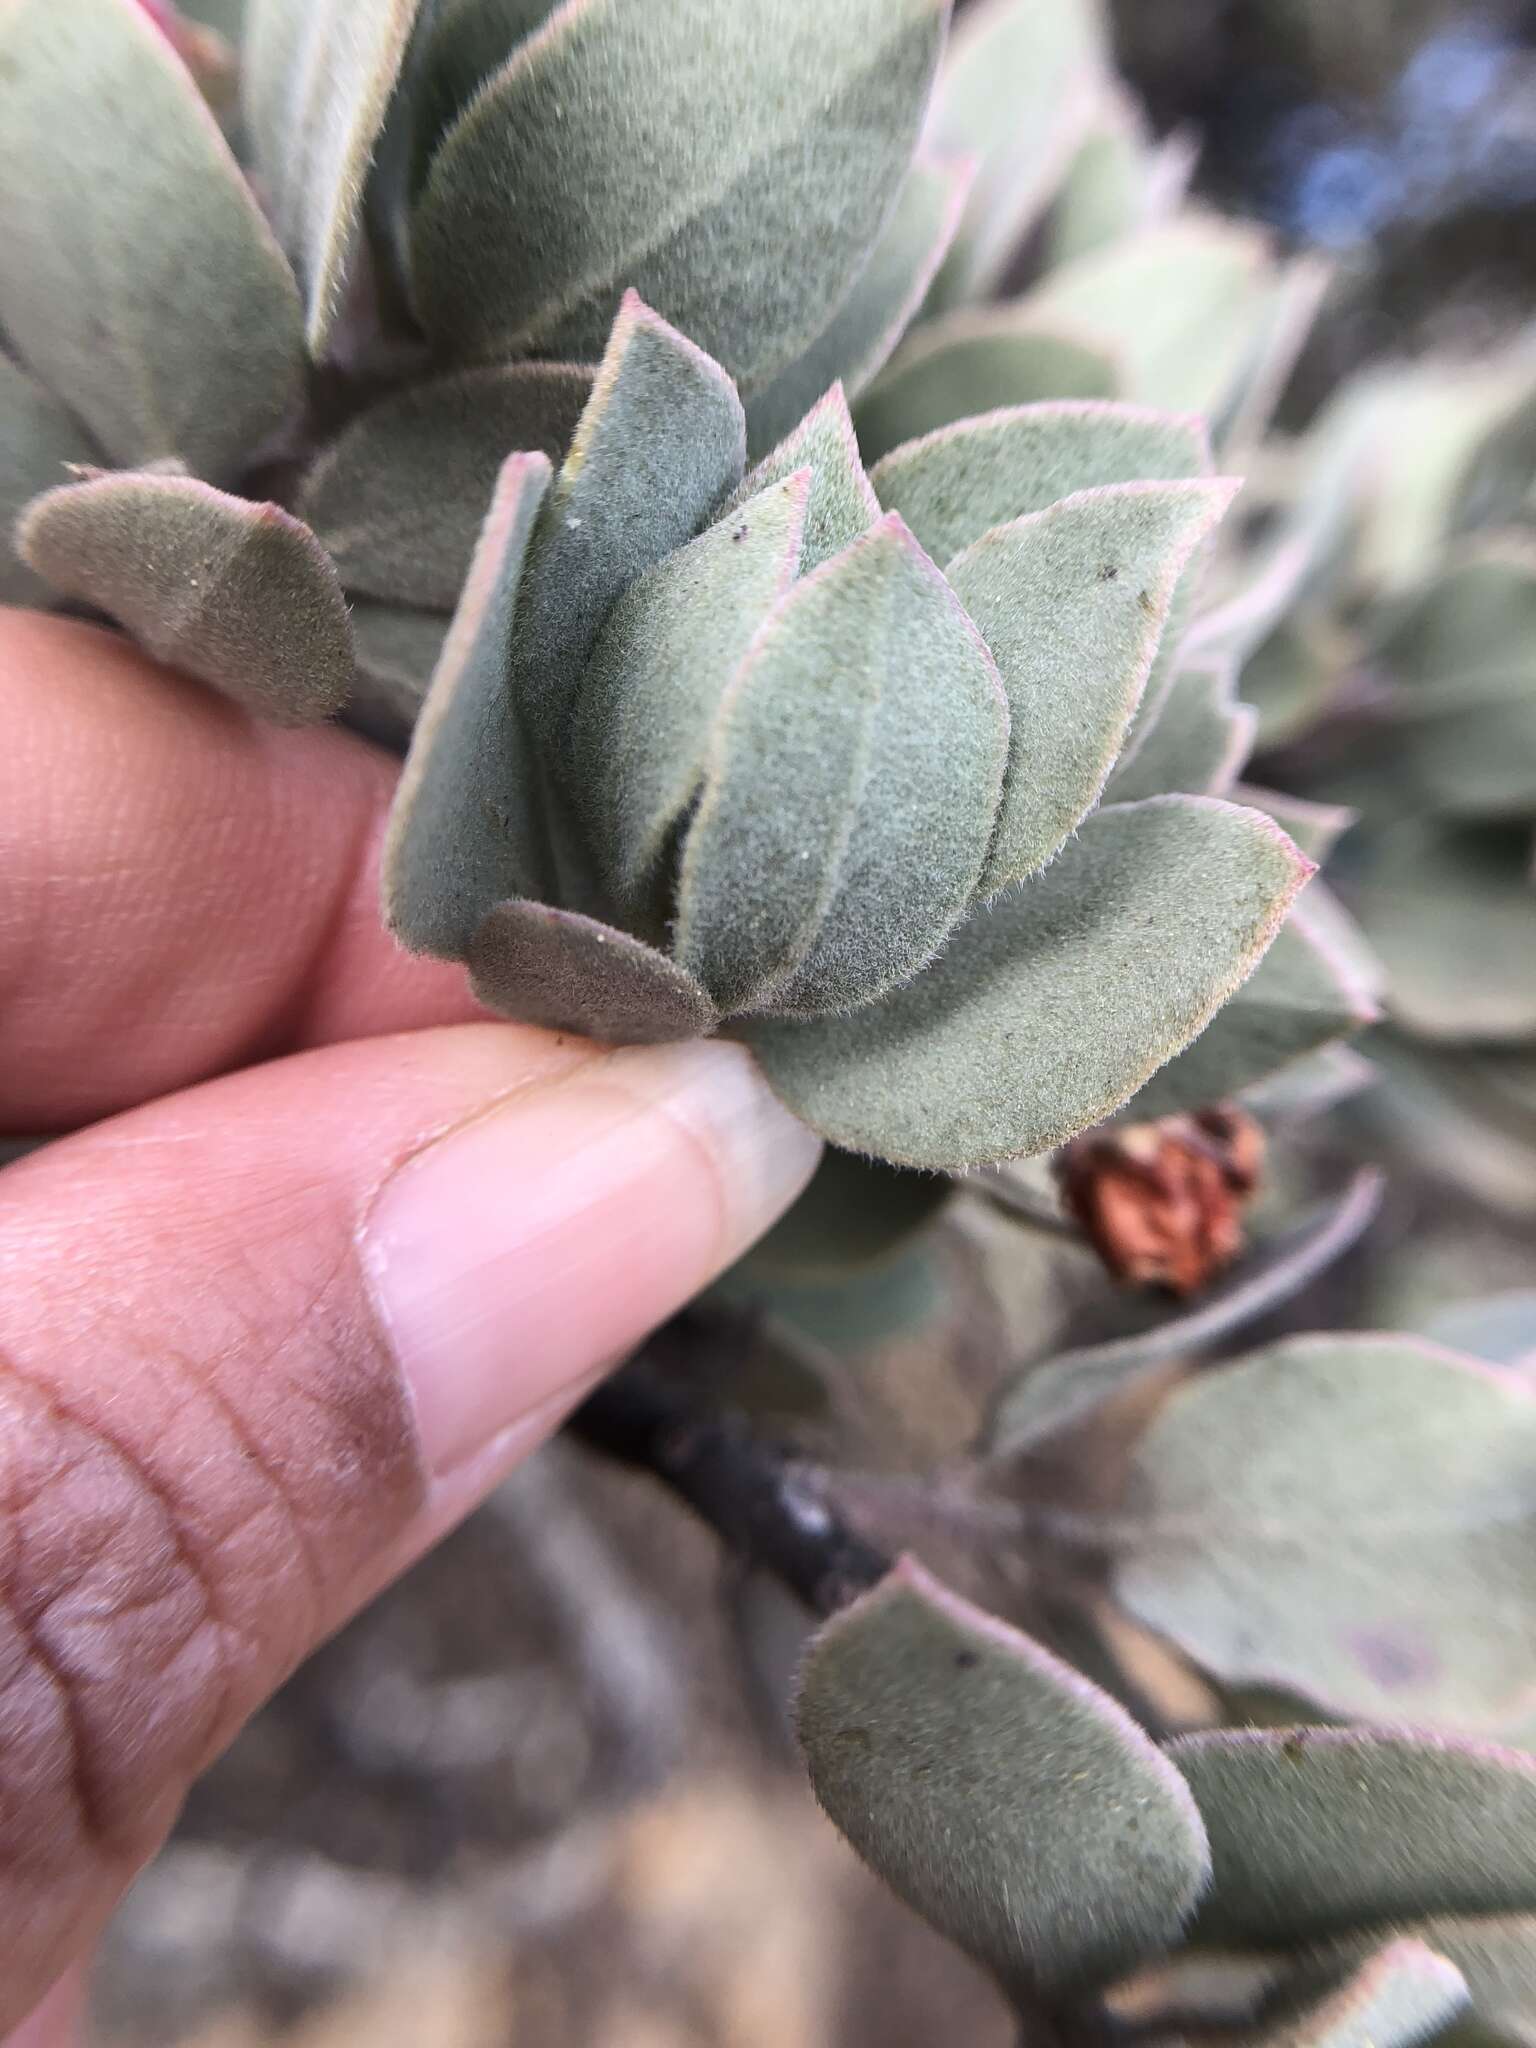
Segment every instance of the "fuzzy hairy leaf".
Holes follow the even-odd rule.
[[[1106,792],[1109,801],[1133,801],[1163,793],[1228,794],[1251,749],[1258,719],[1253,708],[1236,700],[1234,671],[1230,664],[1210,667],[1191,665],[1174,673],[1138,744],[1117,763]]]
[[[1006,751],[1006,709],[991,661],[941,578],[897,518],[890,517],[797,585],[756,641],[731,691],[712,744],[704,795],[683,851],[676,952],[728,1009],[760,1008],[767,1002],[831,1008],[868,1000],[928,959],[969,902],[991,838]],[[946,734],[942,751],[931,746],[933,730]]]
[[[13,551],[10,538],[19,512],[37,494],[66,481],[67,466],[94,463],[100,456],[74,418],[40,385],[0,351],[0,604],[46,603],[46,588]]]
[[[678,828],[701,788],[710,733],[728,687],[755,635],[797,576],[812,481],[803,468],[768,486],[640,577],[617,602],[597,642],[574,707],[570,753],[579,781],[572,792],[592,840],[602,876],[628,921],[639,926],[667,915],[657,877]]]
[[[945,150],[975,154],[980,166],[953,249],[934,286],[934,305],[942,309],[990,294],[1045,205],[1095,117],[1108,64],[1107,33],[1098,0],[1066,0],[1044,7],[1035,0],[981,0],[961,17],[942,71],[931,124],[933,140]]]
[[[1322,1047],[1365,1027],[1379,1016],[1372,986],[1363,979],[1357,962],[1339,948],[1315,919],[1314,897],[1322,886],[1314,879],[1256,972],[1195,1043],[1154,1077],[1133,1101],[1129,1113],[1137,1119],[1150,1119],[1222,1101]]]
[[[1287,1231],[1254,1244],[1239,1264],[1191,1311],[1169,1315],[1161,1304],[1144,1328],[1104,1342],[1063,1353],[1029,1369],[997,1404],[989,1432],[989,1454],[1001,1460],[1013,1457],[1068,1429],[1144,1376],[1177,1361],[1193,1359],[1295,1296],[1355,1244],[1376,1213],[1382,1192],[1382,1177],[1372,1169],[1361,1169],[1341,1196],[1320,1203]]]
[[[1137,1534],[1115,1567],[1118,1596],[1131,1611],[1227,1682],[1276,1686],[1344,1716],[1484,1726],[1536,1699],[1536,1644],[1528,1620],[1536,1599],[1536,1394],[1525,1379],[1404,1336],[1292,1339],[1185,1385],[1162,1408],[1137,1450],[1124,1515]]]
[[[1303,1727],[1200,1734],[1176,1740],[1167,1750],[1195,1796],[1209,1834],[1214,1874],[1195,1921],[1194,1937],[1221,1944],[1288,1945],[1439,1914],[1526,1912],[1536,1896],[1536,1760],[1512,1751],[1390,1730],[1346,1731]]]
[[[1194,1036],[1253,968],[1273,936],[1306,872],[1288,841],[1260,816],[1205,798],[1164,798],[1096,812],[1042,878],[971,917],[927,971],[876,1006],[843,1018],[753,1020],[747,1035],[775,1088],[794,1111],[833,1142],[907,1165],[955,1168],[1046,1150],[1110,1113],[1158,1066]]]
[[[856,1008],[908,980],[932,959],[972,902],[992,842],[1008,755],[1009,705],[994,661],[948,584],[897,521],[889,578],[881,602],[870,608],[853,642],[877,670],[879,690],[863,787],[832,899],[810,951],[776,996],[776,1009],[806,1015]]]
[[[315,357],[323,356],[343,307],[348,271],[360,230],[368,170],[411,39],[421,0],[249,0],[245,16],[242,73],[243,102],[258,173],[280,238],[293,263],[305,294],[308,344]]]
[[[430,15],[421,66],[421,80],[412,122],[413,131],[408,184],[409,196],[418,194],[436,153],[458,117],[525,39],[543,27],[562,0],[437,0]]]
[[[298,507],[324,543],[348,589],[403,604],[449,610],[458,599],[501,465],[513,451],[539,451],[560,462],[592,393],[591,372],[570,366],[540,363],[474,370],[408,387],[356,417],[308,473]]]
[[[1499,1040],[1536,1032],[1536,890],[1530,881],[1528,832],[1507,827],[1438,827],[1410,819],[1379,833],[1357,828],[1347,847],[1347,899],[1386,966],[1389,1011],[1414,1032],[1436,1040]]]
[[[392,751],[404,752],[440,659],[449,626],[446,616],[368,600],[354,600],[349,608],[357,671],[346,708],[346,723]]]
[[[790,433],[814,404],[835,384],[856,395],[884,365],[921,306],[938,265],[952,241],[974,170],[970,159],[919,158],[909,171],[892,217],[853,288],[830,323],[808,348],[746,401],[749,447],[754,455],[770,449]]]
[[[1056,855],[1101,794],[1145,689],[1181,575],[1194,552],[1224,514],[1234,487],[1222,480],[1117,485],[1084,491],[988,533],[948,564],[946,574],[998,663],[1012,715],[1009,766],[1001,816],[981,888],[989,896],[1035,873]]]
[[[324,718],[342,706],[354,680],[354,661],[347,611],[334,571],[308,527],[275,505],[250,503],[183,476],[106,472],[47,493],[31,504],[18,529],[18,546],[29,565],[59,592],[113,614],[152,655],[198,678],[275,724],[298,725]]]
[[[900,513],[925,549],[941,564],[948,564],[990,530],[1048,508],[1077,492],[1109,485],[1208,478],[1212,467],[1208,438],[1200,421],[1110,403],[1054,402],[998,411],[959,423],[902,446],[876,464],[869,479],[882,506]]]
[[[1383,1945],[1374,1945],[1366,1955],[1350,1964],[1342,1980],[1323,1991],[1286,2001],[1278,2012],[1266,2012],[1259,2024],[1239,2035],[1240,2048],[1407,2048],[1437,2033],[1470,2004],[1469,1984],[1456,1964],[1420,1938],[1402,1936]]]
[[[300,399],[303,370],[302,313],[294,280],[208,109],[167,41],[133,0],[8,0],[0,18],[0,324],[23,357],[116,461],[128,466],[172,456],[221,481],[280,427]]]
[[[801,1674],[796,1725],[819,1801],[859,1852],[903,1899],[1015,1989],[1077,1986],[1108,1981],[1173,1944],[1200,1891],[1208,1869],[1204,1835],[1185,1784],[1121,1707],[1030,1639],[949,1592],[909,1560],[827,1625],[812,1643]]]
[[[770,377],[813,340],[878,238],[915,145],[948,14],[948,0],[777,0],[749,8],[709,0],[566,0],[470,105],[437,154],[414,217],[413,249],[419,311],[440,346],[479,359],[531,351],[587,358],[599,350],[624,287],[635,286],[744,381]]]
[[[860,400],[857,423],[861,445],[871,463],[916,439],[975,416],[1054,399],[1107,400],[1119,396],[1123,381],[1112,349],[1065,330],[1022,323],[1009,307],[956,313],[922,326]]]
[[[523,1022],[619,1044],[661,1043],[708,1035],[718,1018],[706,992],[674,962],[629,934],[586,917],[538,903],[515,901],[497,905],[481,923],[467,953],[474,993],[487,1007]]]
[[[463,958],[486,915],[515,888],[537,888],[545,867],[538,771],[512,689],[511,637],[530,539],[551,478],[548,458],[534,453],[513,455],[506,462],[415,734],[392,812],[382,867],[385,919],[399,940],[415,950]]]
[[[1264,811],[1273,818],[1304,853],[1321,865],[1325,862],[1343,835],[1356,820],[1357,813],[1344,806],[1319,803],[1293,795],[1241,784],[1232,793],[1235,800]]]
[[[1048,274],[1018,305],[1018,317],[1040,325],[1060,327],[1115,350],[1124,369],[1123,395],[1149,405],[1217,414],[1236,387],[1262,321],[1267,252],[1264,237],[1255,230],[1210,216],[1187,214]]]
[[[616,323],[587,407],[541,516],[519,615],[514,657],[515,685],[529,734],[544,749],[559,748],[587,661],[609,609],[636,578],[696,534],[741,480],[745,457],[745,427],[739,397],[719,366],[630,293]]]
[[[757,463],[724,508],[723,517],[730,516],[769,485],[809,467],[811,479],[801,558],[801,573],[808,573],[873,527],[881,509],[861,461],[858,444],[842,387],[835,384],[781,443]]]

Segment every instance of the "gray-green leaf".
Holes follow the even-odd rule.
[[[674,962],[629,934],[580,915],[538,903],[515,901],[496,906],[480,925],[467,953],[474,993],[488,1007],[523,1022],[621,1044],[663,1043],[708,1035],[718,1019],[706,992]]]
[[[462,958],[486,915],[515,890],[537,887],[546,866],[539,767],[527,741],[511,685],[511,636],[529,540],[551,476],[547,457],[535,453],[513,455],[505,464],[411,748],[393,808],[383,860],[385,921],[404,944],[418,950]]]
[[[1229,505],[1235,486],[1223,480],[1114,485],[1085,491],[988,533],[949,564],[946,573],[995,658],[1007,692],[1012,722],[1009,767],[1000,822],[981,888],[990,896],[1035,873],[1056,855],[1101,794],[1142,697],[1183,569]]]
[[[748,1033],[774,1086],[792,1108],[831,1141],[908,1165],[956,1168],[1048,1149],[1105,1117],[1204,1025],[1253,968],[1268,946],[1307,870],[1270,821],[1214,800],[1180,796],[1098,811],[1042,877],[970,918],[934,965],[881,1003],[845,1018],[753,1020]]]
[[[479,359],[531,351],[589,358],[602,344],[623,288],[635,286],[744,381],[772,376],[813,339],[879,236],[915,144],[939,53],[949,0],[773,0],[773,5],[725,6],[714,0],[567,0],[474,100],[439,149],[414,216],[413,252],[419,311],[440,346]]]
[[[100,457],[82,428],[58,401],[0,351],[0,604],[45,603],[46,587],[24,566],[10,541],[18,513],[37,494],[65,482],[68,466],[94,464]]]
[[[1295,1338],[1193,1381],[1173,1394],[1139,1445],[1123,1512],[1126,1545],[1116,1567],[1117,1594],[1130,1610],[1228,1683],[1271,1685],[1342,1715],[1456,1726],[1490,1725],[1536,1693],[1536,1396],[1527,1380],[1406,1336]]]
[[[907,175],[895,212],[853,288],[824,331],[807,349],[746,401],[750,450],[755,454],[771,448],[790,433],[817,400],[836,383],[855,396],[884,365],[920,307],[938,265],[953,238],[973,171],[970,161],[921,156]]]
[[[304,356],[301,306],[293,278],[206,105],[167,41],[133,0],[10,0],[0,20],[0,328],[115,461],[131,465],[173,456],[220,481],[233,473],[280,427],[301,398]]]
[[[407,51],[421,0],[248,0],[244,28],[242,97],[256,164],[275,224],[305,290],[308,345],[315,356],[323,355],[343,307],[348,269],[359,234],[367,174]]]
[[[442,653],[450,621],[442,615],[366,600],[354,600],[349,610],[358,672],[345,710],[345,723],[380,744],[404,753]]]
[[[152,655],[191,674],[266,719],[291,726],[321,719],[342,707],[355,677],[347,610],[333,568],[308,528],[279,507],[232,497],[187,477],[140,473],[104,473],[44,494],[29,507],[18,527],[18,544],[26,562],[59,592],[112,613]]]
[[[1200,420],[1109,403],[1067,401],[1021,406],[962,421],[899,447],[876,464],[869,478],[882,507],[900,512],[922,546],[944,566],[994,528],[1045,510],[1075,493],[1107,485],[1188,480],[1211,475],[1209,439]]]
[[[1212,666],[1191,665],[1175,672],[1138,744],[1117,765],[1106,790],[1110,801],[1130,801],[1167,792],[1227,795],[1251,750],[1258,720],[1253,708],[1236,700],[1234,668],[1230,663]]]
[[[1440,2031],[1470,2004],[1468,1982],[1453,1961],[1420,1939],[1406,1935],[1377,1948],[1351,1966],[1343,1981],[1298,2001],[1286,2001],[1278,2013],[1265,2013],[1259,2024],[1237,2036],[1237,2048],[1408,2048]]]
[[[909,1560],[835,1619],[813,1641],[802,1671],[796,1707],[797,1728],[818,1799],[858,1851],[903,1899],[1011,1986],[1077,1987],[1110,1981],[1173,1945],[1204,1883],[1208,1865],[1202,1829],[1186,1787],[1122,1708],[1035,1642],[946,1590]]]
[[[808,573],[873,527],[881,509],[864,469],[842,385],[834,385],[773,451],[759,460],[723,509],[722,517],[729,517],[766,488],[807,467],[812,475],[801,557],[801,573]]]
[[[1209,1832],[1214,1875],[1195,1922],[1196,1937],[1221,1944],[1278,1946],[1431,1915],[1527,1911],[1536,1899],[1536,1760],[1512,1751],[1389,1730],[1352,1731],[1303,1728],[1198,1734],[1171,1743],[1168,1753],[1189,1784]]]
[[[564,456],[593,389],[591,372],[570,366],[541,363],[473,370],[409,387],[356,417],[306,476],[298,507],[326,546],[347,588],[398,603],[448,610],[457,602],[502,463],[513,451],[538,450],[557,462]]]

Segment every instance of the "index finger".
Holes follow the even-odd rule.
[[[460,969],[404,955],[382,928],[378,908],[377,861],[398,764],[339,729],[281,732],[260,726],[210,693],[155,666],[114,634],[40,614],[0,609],[0,1134],[35,1134],[69,1127],[280,1052],[478,1016]]]

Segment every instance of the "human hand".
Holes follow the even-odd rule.
[[[78,1132],[0,1171],[0,2035],[20,2025],[12,2048],[61,2048],[72,2036],[70,1971],[88,1952],[125,1885],[164,1839],[189,1784],[303,1656],[465,1514],[561,1420],[597,1376],[746,1248],[805,1184],[819,1147],[770,1095],[744,1052],[723,1042],[622,1052],[478,1017],[459,972],[399,954],[377,919],[377,854],[395,770],[386,757],[343,733],[265,731],[96,630],[24,613],[0,613],[0,1132]]]

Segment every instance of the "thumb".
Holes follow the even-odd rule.
[[[718,1042],[613,1053],[517,1026],[471,1025],[317,1051],[204,1086],[97,1127],[0,1172],[0,1925],[7,1930],[7,1968],[0,1976],[0,2038],[92,1940],[123,1887],[169,1829],[187,1785],[302,1656],[470,1507],[564,1416],[599,1372],[728,1265],[787,1205],[815,1167],[817,1142],[777,1104],[743,1050]]]

